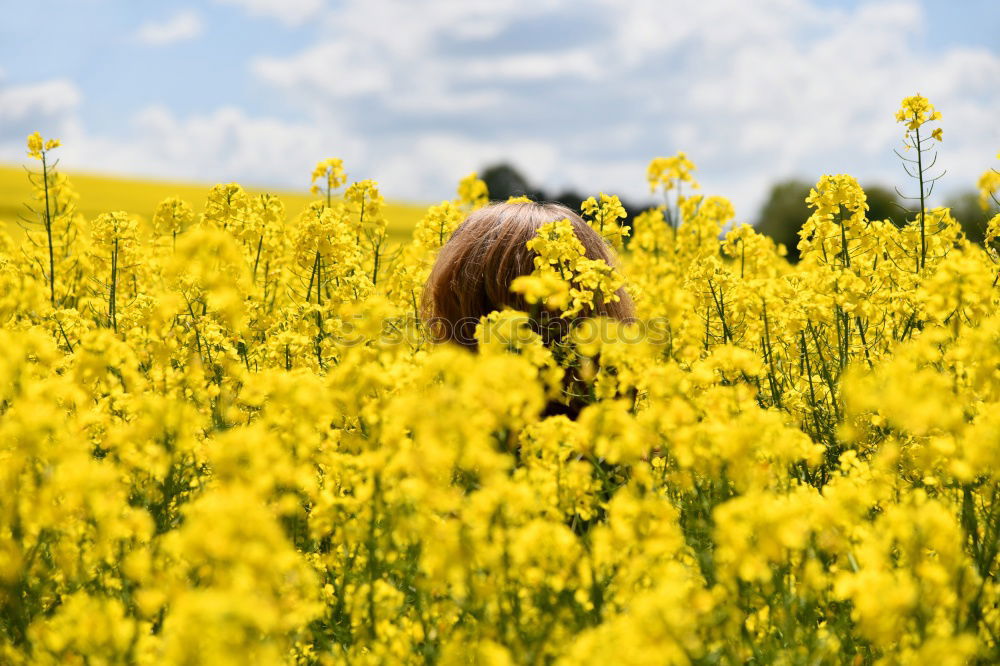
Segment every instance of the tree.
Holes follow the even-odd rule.
[[[986,226],[988,221],[996,211],[992,209],[985,211],[980,206],[978,194],[973,189],[950,196],[944,204],[951,209],[951,213],[959,222],[967,238],[973,243],[982,243],[984,239]]]
[[[777,183],[772,186],[768,197],[762,207],[755,226],[759,232],[772,238],[775,242],[784,244],[788,251],[788,260],[794,263],[799,260],[798,246],[800,230],[812,211],[805,201],[809,194],[812,186],[807,182],[799,180],[790,180]],[[869,209],[867,217],[872,220],[890,220],[896,225],[902,224],[907,216],[896,195],[889,189],[879,185],[868,185],[865,189]]]
[[[534,201],[545,202],[557,202],[580,214],[580,204],[587,197],[572,189],[566,189],[556,193],[532,186],[516,168],[506,162],[488,166],[481,171],[480,178],[487,184],[491,201],[505,201],[512,196],[526,196]],[[648,201],[642,204],[622,199],[622,206],[626,209],[627,217],[622,221],[631,227],[633,216],[656,205]],[[592,192],[596,196],[598,192]]]
[[[770,237],[777,243],[784,244],[788,251],[788,260],[794,263],[799,260],[799,252],[797,248],[799,231],[810,214],[810,209],[805,202],[811,187],[808,182],[797,180],[790,180],[777,183],[773,185],[767,198],[760,211],[756,225],[757,231]]]
[[[535,201],[543,198],[543,193],[530,185],[525,177],[512,166],[505,163],[500,163],[489,166],[482,170],[480,177],[487,185],[491,200],[504,201],[513,196],[527,196]]]
[[[868,220],[889,220],[900,227],[910,215],[901,207],[898,196],[891,189],[878,185],[864,187],[869,207],[867,215]]]

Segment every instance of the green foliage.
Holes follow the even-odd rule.
[[[812,186],[807,182],[799,180],[785,180],[773,185],[767,198],[761,209],[755,226],[758,232],[771,238],[777,243],[784,244],[788,251],[788,260],[794,263],[798,261],[799,257],[798,243],[800,230],[810,214],[806,201]],[[873,220],[891,220],[898,226],[903,223],[905,213],[897,196],[889,189],[879,185],[864,187],[869,207],[867,218]]]

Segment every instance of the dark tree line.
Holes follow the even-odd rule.
[[[773,185],[754,222],[758,231],[785,245],[788,251],[788,259],[794,263],[799,259],[798,249],[799,231],[812,212],[805,202],[812,185],[804,180],[786,180]],[[512,196],[526,196],[535,201],[558,202],[579,213],[581,201],[597,192],[585,195],[571,189],[556,192],[533,186],[519,171],[509,164],[503,163],[488,166],[479,175],[486,182],[492,201],[503,201]],[[953,196],[945,202],[971,242],[982,242],[987,220],[995,211],[984,212],[979,206],[977,194],[972,190]],[[869,206],[868,219],[890,220],[899,226],[914,215],[906,206],[907,202],[890,189],[876,184],[864,186]],[[628,214],[626,224],[637,214],[656,205],[653,201],[635,201],[622,199],[622,203]]]
[[[574,190],[550,191],[531,185],[524,176],[509,164],[496,164],[486,168],[480,173],[480,177],[487,185],[491,200],[503,201],[512,196],[525,196],[534,201],[560,203],[579,213],[581,202],[589,196],[596,196],[598,192],[583,194]],[[622,204],[627,213],[626,224],[630,224],[635,215],[655,205],[652,201],[640,202],[623,199]]]
[[[805,202],[812,185],[804,181],[791,180],[778,183],[773,186],[758,215],[755,225],[758,231],[785,245],[788,250],[788,260],[795,262],[800,257],[797,248],[799,232],[812,211]],[[870,184],[864,187],[869,207],[867,218],[871,220],[889,220],[898,226],[913,218],[914,213],[907,205],[912,203],[900,198],[894,191],[882,186]],[[972,190],[951,197],[944,202],[961,225],[965,234],[972,242],[979,243],[983,241],[987,219],[996,211],[985,212],[979,206],[977,194]]]

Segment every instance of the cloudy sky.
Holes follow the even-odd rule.
[[[752,220],[768,185],[779,178],[849,172],[864,182],[907,183],[892,150],[902,137],[893,117],[902,97],[920,91],[944,113],[940,164],[948,169],[942,192],[969,188],[1000,151],[1000,4],[995,0],[932,1],[732,0],[216,0],[161,2],[118,0],[3,0],[0,27],[0,162],[23,162],[25,135],[35,130],[64,139],[66,168],[204,181],[304,187],[313,164],[322,157],[342,156],[352,178],[375,178],[389,198],[431,201],[452,196],[456,181],[470,171],[500,160],[510,161],[538,184],[645,197],[644,171],[650,158],[683,150],[696,162],[704,191],[733,198],[740,220]]]

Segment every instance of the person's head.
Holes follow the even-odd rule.
[[[441,249],[426,285],[423,297],[423,315],[441,341],[449,340],[468,347],[475,347],[474,331],[479,319],[493,311],[508,308],[527,311],[528,307],[521,295],[511,292],[510,287],[515,278],[530,274],[534,268],[535,253],[526,247],[542,225],[565,218],[571,221],[575,234],[585,248],[587,258],[603,260],[612,266],[616,264],[613,252],[606,242],[573,211],[559,203],[494,203],[470,214]],[[619,288],[617,301],[601,300],[580,313],[579,317],[603,316],[623,321],[634,319],[634,305],[624,289]]]

